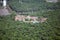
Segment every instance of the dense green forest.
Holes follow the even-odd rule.
[[[34,15],[35,16],[39,16],[45,13],[46,12],[53,10],[55,10],[60,9],[59,5],[60,7],[60,3],[49,3],[44,0],[11,0],[9,1],[8,2],[8,3],[11,9],[19,13],[19,12],[23,14]]]
[[[60,4],[58,3],[48,3],[44,0],[9,0],[8,3],[8,4],[11,8],[13,10],[11,15],[5,16],[0,16],[0,40],[60,40],[60,8],[59,10],[60,6],[59,8]],[[16,11],[21,12],[27,13],[27,14],[41,17],[47,17],[48,18],[46,22],[42,23],[34,23],[36,24],[30,23],[26,23],[18,21],[16,21],[14,20],[16,13]],[[50,10],[52,11],[47,11]],[[32,12],[33,10],[33,14]],[[56,9],[55,10],[55,8],[56,8]],[[28,11],[29,11],[29,12],[28,13]]]
[[[0,17],[0,40],[60,40],[60,18],[59,20],[60,14],[60,10],[55,10],[57,11],[48,12],[44,14],[43,15],[43,16],[47,16],[48,20],[47,21],[43,23],[35,24],[31,23],[30,25],[30,23],[26,23],[17,21],[14,21],[14,19],[15,13],[11,14],[13,15],[8,16],[4,17],[6,16],[2,17]]]
[[[59,9],[58,3],[49,3],[44,0],[10,0],[9,3],[10,7],[14,10],[19,12],[23,12],[32,11],[41,11],[45,10],[46,11],[50,9],[52,10]]]

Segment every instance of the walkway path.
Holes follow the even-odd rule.
[[[0,9],[0,16],[5,16],[10,14],[8,10],[9,9],[4,8],[2,9]]]

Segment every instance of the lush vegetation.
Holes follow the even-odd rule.
[[[11,0],[8,2],[10,7],[14,10],[20,12],[30,12],[35,11],[33,12],[39,11],[43,11],[43,10],[47,11],[47,9],[53,9],[51,10],[55,9],[53,10],[58,9],[59,9],[59,6],[55,4],[58,4],[56,3],[48,3],[44,0]]]
[[[55,10],[57,11],[48,12],[43,14],[42,16],[49,18],[48,19],[46,22],[37,24],[32,24],[28,23],[30,24],[26,23],[17,21],[14,21],[14,18],[15,14],[13,13],[12,15],[8,16],[0,17],[0,40],[60,40],[60,18],[59,20],[60,14],[60,10]]]
[[[0,40],[60,40],[60,19],[59,18],[60,17],[60,9],[57,8],[60,8],[59,6],[60,6],[60,4],[59,3],[46,3],[45,0],[21,0],[19,1],[19,0],[10,0],[8,1],[9,6],[14,10],[19,12],[24,12],[26,14],[26,13],[30,15],[34,15],[35,16],[41,17],[42,16],[42,17],[47,17],[49,19],[45,22],[44,23],[34,24],[33,23],[24,23],[24,22],[15,21],[14,18],[16,14],[15,13],[14,11],[11,15],[8,16],[0,16]],[[54,9],[53,11],[49,11],[48,13],[47,9]],[[55,8],[56,8],[56,9]],[[58,9],[58,10],[57,9]],[[29,12],[28,12],[29,11]]]

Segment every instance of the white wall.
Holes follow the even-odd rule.
[[[6,0],[3,0],[3,7],[6,7],[6,2],[7,4]]]

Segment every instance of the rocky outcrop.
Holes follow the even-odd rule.
[[[28,23],[42,23],[46,21],[48,19],[43,17],[39,18],[35,16],[30,16],[20,15],[16,15],[15,17],[15,21],[22,21]]]

